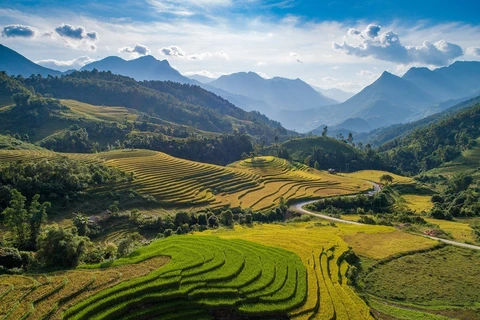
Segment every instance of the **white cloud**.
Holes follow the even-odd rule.
[[[140,44],[137,43],[135,46],[131,47],[126,46],[128,47],[119,48],[118,51],[118,52],[129,53],[133,55],[134,56],[140,56],[149,55],[150,53],[150,51],[147,46]]]
[[[66,71],[72,69],[79,69],[87,64],[88,64],[95,61],[95,59],[93,59],[88,56],[82,56],[75,59],[62,61],[60,60],[48,59],[36,61],[34,62],[42,66],[53,69],[61,71]]]
[[[31,38],[35,37],[38,32],[35,28],[26,25],[14,24],[12,25],[8,25],[4,27],[2,32],[1,33],[2,37],[11,38]]]
[[[160,53],[166,56],[179,57],[186,57],[186,53],[183,50],[176,46],[168,46],[170,47],[165,47],[161,49],[160,48]]]
[[[55,32],[61,37],[67,47],[79,49],[85,49],[91,51],[96,51],[97,47],[96,48],[95,42],[99,40],[98,32],[94,31],[88,31],[82,26],[76,27],[72,25],[62,23],[61,25],[55,28]]]
[[[334,49],[344,52],[345,54],[360,57],[371,57],[382,60],[405,64],[416,62],[439,66],[447,64],[457,57],[463,55],[463,50],[459,45],[440,40],[432,44],[428,41],[423,41],[423,44],[419,46],[406,46],[402,45],[398,34],[392,31],[380,33],[381,27],[377,25],[370,24],[362,31],[354,28],[348,29],[347,36],[361,41],[358,45],[350,45],[344,41],[340,44],[335,42],[332,45]]]
[[[471,46],[473,47],[468,47],[466,51],[467,54],[475,56],[479,56],[480,58],[480,47],[475,47]]]
[[[160,53],[166,56],[181,58],[186,58],[190,60],[202,60],[213,57],[219,57],[228,60],[231,58],[225,52],[221,51],[216,52],[212,53],[208,52],[188,54],[179,47],[177,46],[168,46],[170,47],[165,47],[161,49],[160,48]]]

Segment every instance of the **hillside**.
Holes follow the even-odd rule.
[[[301,198],[316,198],[329,195],[355,193],[369,189],[370,185],[361,180],[350,179],[303,167],[295,167],[282,159],[271,157],[259,157],[240,161],[225,167],[179,159],[160,152],[145,150],[123,150],[94,154],[55,153],[45,150],[0,150],[0,163],[24,160],[54,159],[62,156],[88,163],[97,163],[118,169],[127,174],[133,171],[135,178],[134,183],[118,183],[113,190],[119,192],[133,189],[141,194],[153,196],[158,202],[158,206],[174,208],[207,207],[213,208],[234,207],[251,208],[255,210],[266,210],[279,204],[281,196],[285,201]]]
[[[14,103],[12,96],[17,93],[31,93],[21,82],[14,78],[9,76],[4,72],[0,72],[0,108],[6,106],[10,105]]]
[[[40,66],[29,60],[15,51],[7,47],[0,44],[0,71],[4,71],[10,75],[20,75],[24,77],[28,77],[33,74],[36,75],[40,74],[40,75],[45,77],[49,75],[54,76],[60,76],[62,73],[58,71],[50,69]]]
[[[324,89],[316,86],[312,86],[313,88],[321,93],[327,97],[337,101],[339,103],[343,102],[355,95],[355,93],[344,91],[340,89],[336,88]]]
[[[159,82],[137,82],[133,79],[106,72],[94,72],[82,71],[69,74],[59,78],[41,78],[37,77],[24,79],[24,85],[33,87],[38,92],[42,94],[48,94],[61,99],[70,99],[95,105],[120,106],[136,110],[147,114],[151,117],[182,125],[193,126],[198,129],[212,132],[225,133],[231,132],[235,129],[249,133],[255,136],[261,134],[273,138],[275,129],[286,134],[286,131],[279,124],[271,121],[257,113],[248,113],[213,94],[195,86]]]
[[[370,144],[373,146],[379,146],[389,141],[403,136],[410,133],[414,130],[430,125],[455,114],[455,113],[467,108],[471,107],[480,102],[480,96],[461,102],[443,111],[413,122],[402,124],[398,124],[380,128],[371,131],[367,133],[359,134],[355,134],[356,140],[366,144]]]
[[[395,139],[381,146],[379,150],[391,166],[405,173],[416,174],[430,170],[454,159],[460,155],[462,151],[473,148],[476,144],[476,140],[480,135],[480,104],[477,103],[472,107],[454,114],[430,125],[426,127],[420,128],[403,137]]]
[[[311,167],[318,168],[323,170],[334,169],[338,172],[348,172],[365,169],[375,169],[379,170],[385,167],[375,151],[370,148],[362,150],[352,145],[353,142],[349,142],[346,140],[338,140],[331,137],[316,137],[296,138],[287,141],[278,146],[276,150],[271,152],[276,152],[283,157],[287,157]]]

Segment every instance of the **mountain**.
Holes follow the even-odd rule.
[[[404,122],[408,117],[438,101],[438,99],[418,87],[409,81],[401,78],[385,71],[379,79],[345,102],[336,106],[336,111],[332,121],[342,122],[350,118],[361,118],[366,120],[373,119],[378,123],[385,125]]]
[[[163,60],[161,61],[150,55],[131,60],[125,60],[116,56],[110,56],[98,61],[96,61],[86,65],[79,70],[84,70],[91,71],[96,68],[99,71],[110,71],[115,74],[119,74],[125,76],[133,78],[138,81],[147,80],[172,81],[182,83],[193,83],[194,81],[180,74],[178,71],[171,67],[167,60]]]
[[[15,51],[7,47],[0,44],[0,71],[4,71],[10,75],[20,75],[24,77],[28,77],[33,74],[37,75],[39,74],[45,77],[49,75],[56,76],[60,76],[62,73],[59,71],[54,70],[43,67],[31,61]]]
[[[265,79],[253,72],[241,72],[222,76],[209,84],[212,86],[229,92],[245,96],[255,100],[263,101],[272,107],[276,111],[283,110],[302,110],[329,105],[336,104],[335,100],[325,97],[299,78],[294,80],[277,77],[270,79]]]
[[[193,80],[197,81],[204,84],[207,84],[215,80],[215,78],[211,78],[206,76],[204,76],[197,74],[193,74],[195,75],[190,75],[187,77]]]
[[[340,103],[345,101],[349,99],[353,96],[355,95],[355,93],[343,91],[343,90],[337,88],[323,89],[319,87],[315,86],[312,86],[314,89],[322,94],[327,97],[335,100],[339,102]]]
[[[458,82],[464,87],[468,89],[471,94],[474,91],[478,91],[480,88],[480,62],[476,61],[457,61],[449,66],[436,69],[434,71],[448,78],[454,79]]]
[[[458,112],[480,103],[480,96],[463,101],[454,105],[447,109],[416,121],[404,124],[397,124],[372,130],[371,132],[355,135],[356,141],[361,141],[364,145],[369,144],[373,146],[378,146],[388,142],[389,141],[406,135],[410,133],[414,130],[419,129],[438,122],[451,116]]]
[[[453,77],[448,77],[437,71],[432,71],[426,67],[418,68],[415,67],[408,70],[402,77],[404,79],[409,81],[430,94],[431,95],[436,97],[441,101],[464,96],[468,94],[469,90]]]

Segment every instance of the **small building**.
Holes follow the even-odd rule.
[[[328,168],[328,173],[332,174],[336,174],[336,170],[332,168],[330,168],[329,170]]]

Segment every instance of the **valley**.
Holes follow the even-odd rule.
[[[285,1],[164,1],[72,3],[27,1],[0,5],[0,16],[6,25],[0,29],[0,320],[94,319],[329,320],[480,320],[480,57],[478,21],[469,19],[464,7],[478,13],[472,4],[459,3],[464,20],[442,18],[447,2],[429,9],[429,14],[418,15],[419,5],[386,2],[372,10],[372,3]],[[460,44],[434,38],[442,35]]]

